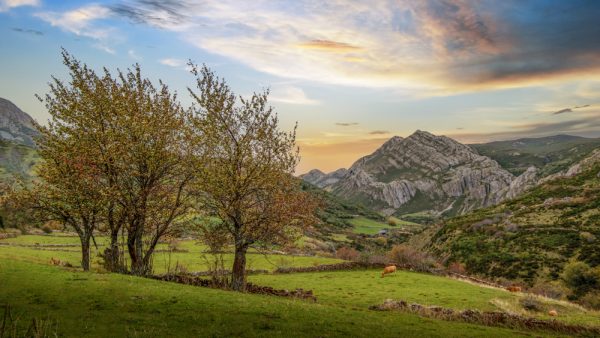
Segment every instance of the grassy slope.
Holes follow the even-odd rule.
[[[490,157],[495,160],[504,168],[516,175],[523,173],[530,166],[535,166],[541,170],[541,176],[545,176],[562,170],[589,154],[593,149],[600,146],[600,139],[594,139],[563,135],[538,138],[529,138],[506,141],[500,141],[483,144],[476,144],[470,145],[481,154]]]
[[[444,225],[432,237],[431,249],[440,256],[449,257],[450,261],[465,262],[469,271],[493,277],[503,277],[533,282],[537,279],[557,279],[565,264],[571,260],[582,260],[593,266],[600,266],[600,251],[598,245],[600,237],[600,191],[600,162],[587,171],[574,177],[555,180],[542,185],[513,200],[494,207],[479,210],[472,213],[445,221]]]
[[[31,317],[48,318],[58,322],[58,332],[60,336],[120,337],[125,336],[220,336],[353,336],[406,337],[429,336],[433,337],[474,336],[497,337],[527,335],[510,330],[425,319],[406,314],[374,312],[358,307],[337,306],[325,297],[323,303],[314,304],[296,300],[290,300],[274,297],[242,294],[156,281],[123,275],[87,273],[68,271],[58,268],[0,258],[0,304],[10,303],[15,313],[19,314],[23,323],[28,323]]]
[[[381,303],[386,299],[401,299],[421,304],[434,305],[457,309],[477,309],[483,311],[509,311],[545,319],[551,319],[545,312],[527,312],[519,305],[519,301],[524,295],[511,293],[501,289],[485,287],[453,279],[437,276],[406,271],[400,271],[381,279],[380,270],[363,270],[361,271],[345,271],[310,273],[301,273],[285,275],[256,275],[250,276],[250,280],[259,284],[288,289],[301,288],[314,290],[321,304],[326,304],[351,309],[362,308]],[[540,298],[541,302],[545,304],[548,309],[556,309],[560,314],[560,320],[572,323],[585,324],[595,323],[600,320],[600,313],[591,311],[583,311],[578,307],[565,302],[554,301]]]

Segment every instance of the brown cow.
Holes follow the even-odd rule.
[[[382,273],[382,278],[387,274],[396,272],[396,268],[397,269],[395,265],[391,265],[386,267],[385,267]]]
[[[516,285],[513,285],[506,288],[506,289],[511,292],[520,292],[522,291],[521,287]]]
[[[558,314],[556,310],[550,310],[548,313],[549,316],[554,316],[552,317],[558,316]]]
[[[50,262],[52,265],[56,265],[58,266],[62,265],[62,263],[60,259],[55,259],[53,256],[50,260]]]

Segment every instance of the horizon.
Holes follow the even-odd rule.
[[[105,66],[112,71],[139,63],[145,76],[163,80],[179,93],[183,104],[191,103],[186,87],[193,86],[193,78],[186,69],[187,60],[206,64],[229,83],[236,93],[244,96],[270,87],[270,102],[279,115],[282,129],[289,130],[298,122],[298,141],[302,160],[296,172],[303,173],[316,168],[326,172],[348,167],[359,158],[371,153],[394,135],[408,136],[415,130],[424,130],[469,144],[523,138],[535,138],[562,134],[600,138],[600,33],[596,21],[600,11],[600,3],[584,1],[483,2],[449,1],[399,2],[392,5],[381,0],[367,6],[357,3],[260,2],[252,3],[198,1],[95,1],[70,2],[35,0],[0,0],[0,24],[6,49],[0,57],[0,70],[3,75],[0,96],[9,100],[42,124],[49,116],[33,95],[46,93],[51,74],[64,79],[66,72],[60,61],[61,46],[96,70]]]

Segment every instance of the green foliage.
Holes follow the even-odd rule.
[[[572,289],[576,298],[578,298],[593,290],[600,290],[600,267],[592,268],[588,265],[582,262],[573,262],[566,265],[561,276],[567,286]]]

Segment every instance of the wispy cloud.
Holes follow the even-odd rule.
[[[390,132],[386,130],[375,130],[368,133],[370,135],[383,135],[390,134]]]
[[[159,63],[166,66],[177,68],[185,68],[187,63],[185,60],[174,58],[165,58],[160,60],[159,59]]]
[[[335,123],[336,126],[340,126],[344,127],[353,126],[359,125],[359,123],[355,122],[339,122]]]
[[[41,31],[32,29],[28,29],[16,27],[11,30],[22,33],[31,34],[39,36],[43,36],[45,34]]]
[[[39,6],[41,1],[37,0],[0,0],[0,12],[7,11],[13,8],[24,6]]]
[[[286,85],[287,86],[278,86],[273,88],[269,99],[274,102],[279,102],[284,103],[304,105],[314,105],[319,104],[319,101],[312,99],[310,99],[302,89],[298,87]]]
[[[72,33],[76,35],[93,39],[95,42],[93,46],[109,53],[114,54],[115,52],[111,45],[116,39],[116,34],[111,34],[115,31],[109,27],[99,27],[94,24],[96,20],[106,19],[110,17],[111,13],[109,9],[103,6],[92,4],[64,12],[45,11],[34,14],[37,17],[49,23],[53,26],[58,27],[65,31]]]
[[[569,113],[573,111],[571,108],[564,108],[566,109],[562,109],[555,112],[552,114],[556,115],[560,114]]]

